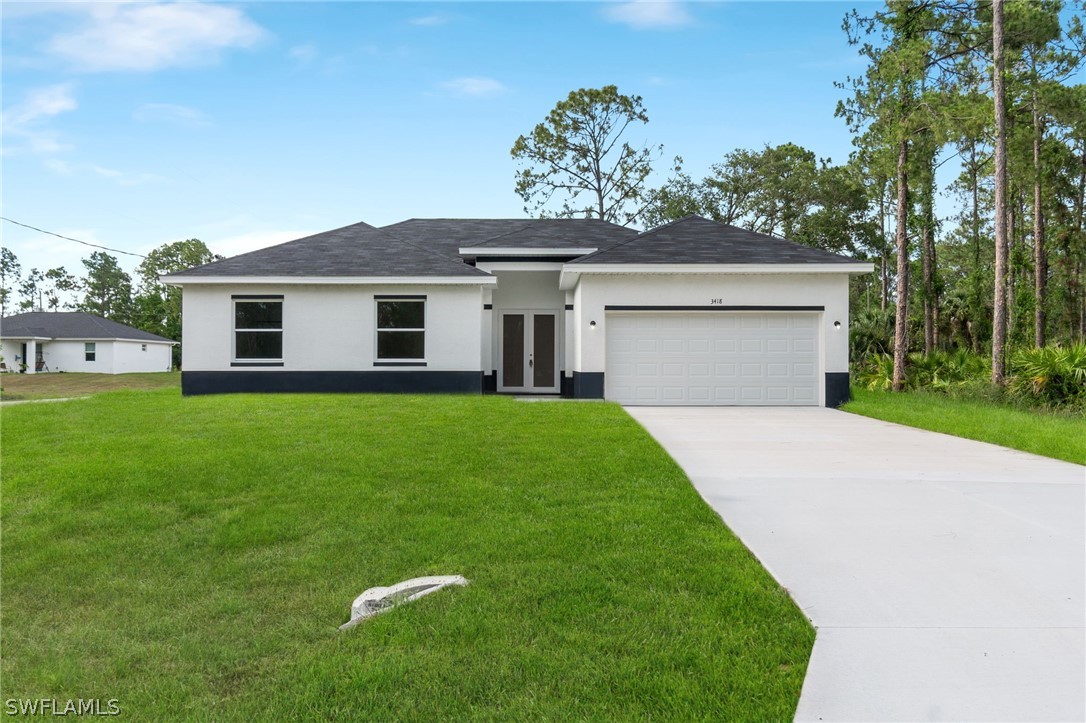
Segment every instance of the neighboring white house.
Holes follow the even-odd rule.
[[[172,368],[172,340],[90,314],[81,312],[28,312],[0,319],[0,354],[4,371],[23,371],[28,374],[48,372],[88,372],[114,374],[137,372],[167,372]]]
[[[493,392],[611,399],[625,404],[710,405],[838,405],[848,398],[848,276],[872,271],[872,264],[693,216],[642,233],[593,219],[498,220],[413,219],[379,229],[361,223],[164,276],[163,281],[183,288],[183,394],[252,391],[300,391]]]

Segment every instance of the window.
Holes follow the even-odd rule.
[[[425,297],[376,297],[377,331],[377,360],[422,361],[425,357]]]
[[[283,303],[281,299],[265,298],[259,299],[234,300],[234,321],[235,341],[234,356],[235,360],[272,361],[281,360],[283,347],[282,314]]]
[[[141,344],[141,350],[142,352],[146,352],[147,350],[147,344]]]
[[[85,362],[92,362],[96,361],[96,342],[85,342]]]

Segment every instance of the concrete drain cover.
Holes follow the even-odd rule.
[[[389,610],[398,605],[408,603],[448,586],[465,586],[470,582],[459,574],[449,576],[434,576],[414,578],[386,587],[374,587],[366,590],[353,601],[351,609],[351,619],[338,629],[343,630],[351,628],[368,618]]]

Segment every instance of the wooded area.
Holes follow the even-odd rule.
[[[1055,0],[973,2],[893,0],[871,15],[851,11],[842,23],[848,40],[865,61],[865,72],[837,83],[845,95],[836,112],[854,134],[855,151],[839,166],[793,143],[727,152],[703,179],[690,177],[678,156],[668,182],[653,189],[644,170],[655,147],[632,148],[621,140],[629,124],[649,122],[641,97],[620,96],[615,87],[571,93],[530,136],[519,138],[511,153],[527,167],[519,171],[517,189],[529,211],[558,216],[583,215],[655,225],[694,214],[874,262],[877,273],[857,279],[852,289],[853,360],[864,383],[901,389],[929,380],[976,378],[979,358],[998,388],[1007,384],[1008,349],[1015,351],[1018,383],[1028,365],[1052,360],[1080,399],[1086,399],[1086,228],[1086,85],[1071,83],[1084,63],[1083,3],[1067,6]],[[946,164],[961,171],[946,188],[938,187],[937,171]],[[941,195],[953,207],[950,213],[935,211]],[[929,365],[928,377],[909,368]],[[1031,356],[1029,349],[1057,346]]]

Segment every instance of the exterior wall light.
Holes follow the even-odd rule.
[[[839,321],[835,321],[833,324],[834,328],[836,329],[840,329],[841,327],[841,322]]]
[[[595,330],[596,326],[596,321],[592,320],[589,324],[590,329]]]

